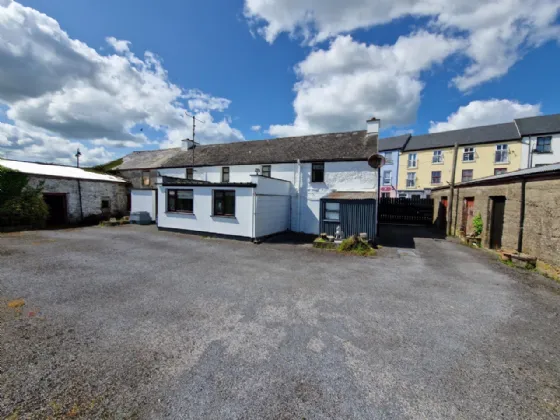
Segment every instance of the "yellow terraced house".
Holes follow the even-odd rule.
[[[447,185],[451,180],[454,144],[458,144],[457,160],[455,178],[455,182],[463,182],[521,169],[522,165],[522,145],[521,136],[514,122],[429,134],[411,137],[399,157],[398,193],[400,197],[417,198],[423,198],[430,194],[431,188]]]

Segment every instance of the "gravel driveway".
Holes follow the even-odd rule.
[[[0,235],[0,418],[15,414],[14,418],[74,417],[139,418],[244,418],[277,419],[357,418],[496,419],[558,418],[560,414],[560,297],[558,285],[533,273],[521,272],[494,261],[489,254],[442,240],[416,239],[414,249],[384,249],[376,259],[348,257],[294,245],[246,243],[159,232],[152,227],[129,226],[113,228],[92,228]],[[25,307],[8,308],[7,301],[23,297]]]

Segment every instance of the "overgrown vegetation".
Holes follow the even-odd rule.
[[[483,222],[482,217],[480,211],[473,219],[472,223],[473,225],[473,232],[476,237],[478,237],[482,234],[483,228]]]
[[[340,252],[356,254],[362,256],[372,256],[376,255],[376,250],[366,241],[358,236],[352,236],[342,241],[337,250]]]
[[[44,201],[42,193],[43,186],[42,182],[38,187],[33,187],[28,185],[28,177],[24,174],[0,166],[0,227],[11,226],[20,226],[43,227],[45,223],[49,213],[48,207]]]
[[[90,172],[101,173],[105,174],[108,173],[114,172],[114,171],[117,167],[123,163],[123,159],[119,157],[119,159],[114,160],[104,164],[99,165],[89,168],[82,168],[85,170]]]

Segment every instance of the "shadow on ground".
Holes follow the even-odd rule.
[[[416,248],[415,242],[415,238],[445,239],[445,232],[435,227],[418,225],[381,224],[378,226],[379,238],[378,244],[385,247],[406,248]]]
[[[276,244],[299,245],[312,244],[317,237],[317,235],[308,234],[302,233],[298,233],[289,231],[276,235],[272,236],[261,241],[272,244]]]

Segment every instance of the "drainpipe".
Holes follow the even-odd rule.
[[[381,167],[377,167],[377,191],[376,210],[375,208],[376,214],[375,233],[375,237],[379,238],[379,217],[378,212],[380,196],[380,175]]]
[[[519,229],[518,244],[517,251],[521,254],[523,247],[523,240],[525,212],[526,189],[526,179],[522,179],[521,186],[521,193],[520,216],[520,220]]]
[[[254,188],[253,189],[253,203],[252,222],[252,236],[253,240],[255,243],[257,242],[255,237],[256,231],[256,192]]]
[[[458,151],[458,143],[455,143],[454,147],[453,156],[452,168],[450,188],[450,194],[448,202],[447,217],[447,226],[446,228],[448,236],[451,236],[452,227],[453,223],[453,210],[455,187],[455,175],[457,163]],[[455,213],[455,217],[457,217],[457,213]]]
[[[80,221],[83,221],[83,214],[82,199],[81,188],[81,184],[79,179],[77,179],[77,181],[79,197],[80,215],[81,217]]]
[[[301,162],[299,158],[297,161],[297,211],[298,223],[298,227],[297,231],[299,232],[303,231],[301,229],[301,183],[302,175]]]

